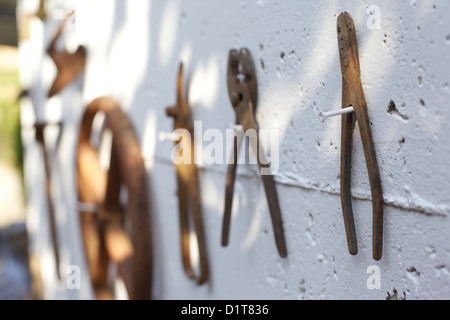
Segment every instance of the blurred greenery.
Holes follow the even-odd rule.
[[[9,72],[0,72],[0,161],[15,166],[21,173],[23,168],[20,117],[20,110],[19,103],[17,98],[20,92],[19,74],[15,71]]]

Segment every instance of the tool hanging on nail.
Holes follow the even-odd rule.
[[[203,221],[201,205],[199,181],[197,169],[195,162],[194,129],[189,107],[184,95],[183,82],[183,64],[180,64],[177,83],[177,102],[175,106],[167,108],[166,112],[168,116],[174,118],[174,130],[180,133],[180,139],[175,142],[175,146],[181,149],[185,156],[191,155],[185,159],[189,162],[182,162],[175,165],[177,176],[179,207],[180,232],[183,266],[187,276],[192,279],[195,279],[199,285],[206,283],[209,278],[209,267]],[[195,230],[199,255],[200,273],[196,276],[191,261],[190,233],[191,231],[190,223],[193,223],[193,230]],[[192,216],[189,220],[189,212]],[[183,135],[181,132],[189,133]]]
[[[227,80],[230,100],[233,108],[236,113],[236,124],[241,126],[245,132],[253,129],[256,134],[256,141],[252,141],[252,149],[257,155],[257,162],[260,169],[264,169],[264,163],[269,163],[261,158],[265,153],[261,151],[260,139],[258,132],[258,128],[255,117],[258,96],[257,79],[253,60],[249,51],[245,47],[239,51],[232,49],[229,53]],[[280,207],[274,179],[273,175],[261,175],[262,182],[264,187],[269,207],[273,228],[276,245],[280,256],[283,258],[287,257],[287,252]],[[234,141],[234,150],[232,162],[230,163],[226,179],[226,193],[222,235],[222,245],[227,247],[229,240],[232,205],[234,193],[234,187],[236,176],[238,153],[242,144],[243,136],[236,133]]]
[[[47,126],[52,125],[49,123],[38,123],[34,124],[36,140],[41,147],[41,149],[44,161],[45,183],[45,189],[47,200],[47,204],[49,215],[51,237],[53,245],[53,249],[55,260],[55,266],[58,280],[61,280],[60,261],[60,255],[59,253],[60,249],[59,242],[57,234],[57,230],[56,217],[52,194],[51,169],[47,148],[44,131]],[[58,123],[56,124],[59,128],[58,141],[62,132],[62,123]]]
[[[47,96],[50,98],[57,94],[80,75],[85,67],[87,53],[85,48],[83,46],[79,46],[77,50],[73,54],[64,49],[64,50],[60,52],[56,50],[56,43],[60,38],[69,19],[73,16],[74,12],[71,12],[64,20],[55,36],[48,47],[47,52],[54,62],[57,68],[57,74],[50,90]]]
[[[111,262],[115,263],[118,267],[118,272],[124,281],[130,300],[146,300],[151,298],[152,278],[152,250],[151,219],[147,176],[140,150],[139,142],[129,119],[115,101],[109,98],[97,98],[87,108],[82,119],[77,150],[77,178],[79,203],[95,204],[96,212],[80,212],[80,217],[86,257],[94,290],[98,299],[111,299],[113,295],[110,288],[108,274]],[[99,113],[104,113],[106,128],[112,131],[113,139],[110,157],[109,171],[105,173],[101,168],[99,160],[99,152],[91,144],[91,137],[94,118]],[[120,196],[122,188],[126,188],[128,200],[125,210],[120,200]]]
[[[61,122],[53,123],[40,121],[41,114],[38,111],[36,99],[35,98],[30,90],[23,90],[18,98],[20,99],[28,97],[30,99],[36,119],[36,123],[32,126],[35,131],[35,139],[41,149],[43,159],[45,180],[45,191],[47,203],[48,216],[50,227],[50,232],[53,250],[53,254],[55,261],[55,267],[57,279],[61,281],[60,254],[60,248],[57,230],[57,227],[55,207],[53,199],[53,193],[51,169],[51,162],[49,157],[45,135],[45,129],[50,126],[55,126],[59,128],[55,145],[55,153],[58,149],[63,130],[63,125]]]
[[[346,11],[338,17],[337,24],[338,39],[341,67],[343,77],[342,100],[342,108],[346,109],[352,106],[355,112],[342,115],[341,158],[341,200],[349,250],[352,255],[356,255],[358,251],[356,234],[352,207],[351,184],[351,164],[352,142],[355,121],[357,121],[359,126],[370,183],[372,197],[373,211],[373,258],[379,261],[382,257],[383,235],[383,199],[381,181],[375,150],[368,113],[360,76],[360,68],[355,27],[351,17]]]

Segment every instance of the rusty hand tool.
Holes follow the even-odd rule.
[[[44,131],[47,126],[51,124],[48,123],[36,123],[34,126],[35,130],[35,134],[36,140],[41,147],[42,152],[44,161],[45,177],[45,188],[47,201],[47,205],[49,216],[51,238],[53,246],[53,251],[55,260],[56,270],[58,280],[61,280],[59,244],[57,233],[56,217],[52,194],[51,173],[50,163],[48,155]],[[60,128],[58,137],[58,141],[62,130],[62,123],[56,123]]]
[[[353,106],[355,112],[350,114],[346,114],[342,116],[341,174],[341,195],[342,207],[348,243],[350,253],[355,256],[358,251],[355,227],[352,207],[351,186],[351,164],[352,142],[354,123],[354,119],[358,121],[366,162],[367,169],[370,182],[373,206],[373,258],[379,261],[382,257],[383,229],[383,199],[381,182],[368,113],[360,76],[360,68],[357,43],[356,39],[355,28],[352,18],[346,11],[338,17],[337,24],[338,39],[341,67],[343,77],[342,108]]]
[[[59,129],[55,145],[55,150],[58,149],[62,133],[63,124],[60,122],[55,123],[45,122],[37,122],[32,126],[35,131],[35,139],[40,146],[43,158],[45,179],[45,188],[47,204],[47,208],[49,216],[50,230],[52,244],[55,261],[55,267],[58,280],[61,280],[60,259],[60,249],[57,231],[56,216],[52,194],[51,171],[51,163],[49,158],[45,136],[45,128],[49,126],[57,126]],[[23,98],[27,97],[30,99],[36,119],[39,119],[37,104],[31,90],[25,89],[27,90],[22,90],[18,98],[18,101]]]
[[[199,182],[198,174],[194,159],[194,128],[188,104],[184,96],[183,81],[183,64],[180,64],[177,83],[177,102],[175,106],[166,109],[167,115],[174,118],[174,130],[183,129],[190,134],[181,136],[180,141],[175,142],[175,146],[181,147],[182,150],[189,150],[191,156],[189,163],[182,162],[176,165],[179,205],[180,235],[183,265],[186,275],[190,278],[196,280],[199,285],[206,283],[209,277],[209,267],[206,244],[201,205]],[[197,277],[191,264],[190,233],[190,220],[192,221],[196,236],[199,254],[200,272]],[[189,211],[191,214],[191,219],[189,219]]]
[[[109,98],[103,97],[95,100],[88,106],[84,113],[81,124],[77,152],[77,174],[78,196],[80,203],[86,203],[95,204],[97,209],[93,212],[81,212],[80,215],[85,251],[94,290],[98,299],[109,299],[113,297],[108,284],[108,273],[110,262],[117,264],[119,274],[124,281],[130,300],[146,300],[151,298],[152,278],[152,247],[151,222],[147,176],[137,136],[129,119],[116,102]],[[113,138],[109,169],[106,174],[101,168],[97,149],[92,146],[90,140],[94,118],[99,113],[105,113],[105,127],[112,131]],[[120,195],[122,188],[126,188],[128,200],[125,210],[120,201]]]
[[[256,142],[257,146],[253,146],[253,151],[257,153],[257,162],[261,170],[266,162],[260,157],[266,153],[256,151],[261,148],[259,141],[258,128],[255,117],[258,95],[256,73],[252,57],[247,49],[244,48],[239,51],[233,50],[229,51],[228,72],[227,77],[229,95],[233,109],[236,113],[236,124],[241,125],[244,131],[253,130],[256,132]],[[261,175],[269,207],[273,228],[276,245],[280,256],[284,258],[287,257],[287,253],[280,207],[273,175]],[[237,135],[234,140],[234,160],[229,166],[226,181],[226,190],[225,209],[223,222],[222,239],[222,245],[227,247],[229,240],[230,224],[235,181],[236,177],[237,163],[237,156],[243,139]]]
[[[54,62],[57,68],[57,74],[48,95],[49,99],[50,98],[57,94],[62,90],[70,83],[78,77],[85,67],[87,51],[83,46],[79,46],[77,50],[72,54],[65,50],[59,52],[56,49],[56,44],[63,32],[67,22],[74,13],[72,11],[65,19],[62,23],[58,31],[51,42],[47,50],[47,52]]]

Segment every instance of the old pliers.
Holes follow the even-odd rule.
[[[256,73],[253,60],[250,53],[247,49],[244,48],[239,51],[233,50],[229,51],[228,72],[228,87],[229,95],[233,109],[236,113],[236,124],[241,126],[244,131],[254,130],[256,133],[256,142],[257,146],[253,146],[253,151],[257,153],[257,162],[260,169],[264,168],[265,159],[259,158],[266,153],[257,151],[261,146],[259,142],[258,127],[255,118],[255,114],[257,106],[258,93]],[[273,228],[276,245],[280,256],[283,258],[287,257],[287,252],[280,207],[273,175],[261,175],[262,180],[268,202]],[[225,209],[223,221],[222,240],[222,245],[227,247],[229,240],[230,224],[235,181],[236,177],[237,163],[237,157],[242,141],[242,136],[236,134],[234,141],[234,159],[229,165],[226,181],[226,188]]]
[[[381,181],[374,145],[368,113],[360,76],[360,68],[355,30],[355,26],[351,17],[346,11],[338,17],[337,24],[338,39],[341,67],[343,78],[342,109],[353,105],[355,112],[350,114],[346,114],[342,116],[341,174],[341,197],[344,220],[347,236],[349,250],[352,255],[356,255],[358,251],[355,227],[352,207],[351,186],[351,164],[352,140],[355,116],[359,126],[371,188],[373,207],[373,258],[379,261],[382,257],[383,233],[383,199]]]
[[[166,109],[167,115],[174,118],[174,130],[180,133],[180,140],[175,142],[175,146],[186,156],[190,154],[188,161],[177,161],[176,167],[178,191],[179,205],[180,235],[183,266],[186,274],[190,279],[195,279],[199,285],[206,283],[209,278],[209,267],[202,213],[199,183],[197,168],[195,164],[194,149],[194,128],[188,104],[184,96],[183,79],[183,64],[180,64],[177,83],[177,102],[175,106]],[[193,223],[193,230],[195,230],[199,255],[199,275],[195,274],[191,261],[191,248],[190,243],[191,223]],[[188,216],[191,212],[191,218]]]

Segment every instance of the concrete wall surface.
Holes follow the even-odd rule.
[[[52,172],[63,268],[80,265],[82,277],[81,290],[69,290],[64,279],[55,280],[43,185],[42,159],[31,130],[24,130],[26,182],[30,207],[28,221],[33,241],[32,249],[41,259],[46,299],[91,299],[92,293],[83,255],[78,218],[75,172],[75,149],[80,119],[85,106],[95,98],[107,95],[118,101],[130,118],[139,137],[148,175],[153,216],[155,271],[154,297],[158,299],[381,299],[450,299],[450,145],[447,140],[450,116],[450,2],[444,0],[354,1],[239,0],[219,1],[198,0],[134,1],[118,0],[62,1],[48,1],[49,18],[45,24],[35,17],[31,21],[31,37],[20,44],[23,83],[34,90],[41,118],[65,122],[60,147],[55,151],[52,146],[56,134],[50,128],[48,133],[53,160]],[[275,176],[289,254],[287,259],[280,258],[275,247],[271,220],[262,183],[256,165],[239,165],[236,181],[230,242],[227,248],[220,246],[227,165],[203,163],[199,168],[202,204],[211,269],[210,285],[198,286],[183,273],[180,252],[176,177],[171,158],[172,142],[159,139],[161,133],[173,131],[173,120],[165,115],[165,109],[176,102],[176,81],[179,62],[184,63],[186,85],[193,119],[202,123],[203,130],[216,129],[224,133],[236,119],[226,89],[228,50],[248,47],[256,64],[259,95],[256,118],[261,129],[276,130],[279,134],[279,169]],[[341,117],[319,122],[318,112],[340,109],[342,84],[335,20],[343,10],[352,14],[356,28],[362,81],[380,170],[385,205],[383,258],[379,262],[372,259],[372,205],[370,188],[358,124],[353,139],[352,193],[359,252],[355,257],[348,253],[340,199]],[[44,49],[60,24],[63,10],[75,9],[76,17],[67,32],[64,42],[70,51],[82,44],[88,49],[88,59],[84,75],[59,95],[47,101],[45,97],[55,74],[55,68]],[[22,103],[24,127],[36,121],[29,100]],[[34,13],[38,1],[22,0],[18,7],[24,12]]]

